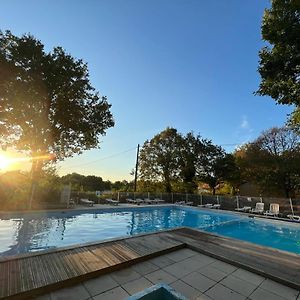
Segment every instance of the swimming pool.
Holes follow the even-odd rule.
[[[174,206],[119,208],[111,210],[97,210],[39,213],[27,213],[20,215],[0,216],[0,256],[8,256],[23,253],[32,252],[75,244],[128,236],[184,226],[200,229],[209,232],[291,252],[300,254],[300,225],[283,222],[268,221],[257,219],[252,219],[239,214],[218,211],[204,210]]]

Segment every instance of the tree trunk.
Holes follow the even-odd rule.
[[[39,158],[41,155],[37,153],[36,152],[33,156],[32,154],[32,159],[31,176],[31,185],[29,197],[29,209],[33,208],[32,207],[32,203],[35,201],[36,191],[37,186],[41,175],[41,171],[43,166],[43,161],[40,159]]]

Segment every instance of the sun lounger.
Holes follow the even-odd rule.
[[[119,203],[119,201],[117,200],[110,199],[106,199],[106,202],[109,204],[114,205],[118,205]]]
[[[177,205],[183,205],[192,206],[193,204],[193,202],[189,201],[185,202],[187,201],[179,201],[174,203]]]
[[[87,199],[80,199],[80,203],[87,206],[93,206],[94,205],[94,201],[91,201]]]
[[[166,201],[158,198],[155,198],[154,200],[157,204],[162,203],[164,203]]]
[[[255,204],[257,205],[256,206],[255,209],[251,209],[250,212],[253,213],[263,214],[264,210],[264,203],[259,202]]]
[[[144,203],[144,200],[138,198],[136,199],[127,199],[125,200],[129,203],[140,205],[138,204]]]
[[[290,220],[300,222],[300,216],[292,214],[293,215],[287,215],[287,216]]]
[[[239,212],[247,212],[251,210],[251,207],[249,206],[245,206],[241,208],[236,208],[235,210]]]
[[[151,204],[157,204],[157,202],[154,198],[154,200],[150,199],[144,199],[144,201],[143,199],[144,203]]]
[[[270,206],[269,211],[266,211],[264,214],[264,215],[269,216],[278,216],[279,212],[279,204],[275,203],[271,203]]]
[[[205,208],[210,208],[214,205],[209,203],[208,204],[198,205],[198,207]]]
[[[208,208],[214,209],[218,209],[222,206],[219,204],[214,204]]]

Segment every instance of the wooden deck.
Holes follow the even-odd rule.
[[[122,268],[143,260],[182,248],[187,247],[253,272],[300,290],[300,255],[293,254],[259,246],[254,244],[217,236],[188,228],[181,228],[152,234],[144,235],[102,243],[92,243],[47,251],[35,254],[28,254],[7,259],[0,259],[0,298],[17,299],[31,298],[36,295],[77,283],[83,280]]]
[[[19,299],[32,298],[33,296],[53,290],[63,286],[70,285],[79,282],[83,279],[91,278],[143,260],[185,247],[184,243],[174,240],[168,232],[141,236],[110,242],[86,245],[79,247],[71,247],[54,251],[49,251],[46,253],[25,255],[7,260],[0,261],[0,298]]]

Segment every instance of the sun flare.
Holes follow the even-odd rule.
[[[7,169],[9,166],[11,162],[10,163],[10,159],[5,156],[1,154],[0,155],[0,170]]]

